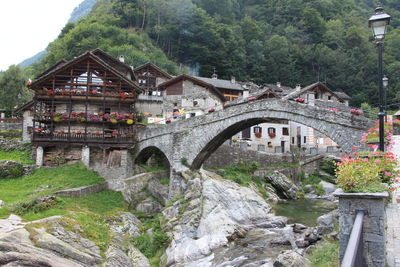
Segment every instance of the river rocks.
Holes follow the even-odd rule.
[[[243,187],[233,182],[224,179],[213,173],[202,170],[200,172],[192,175],[192,179],[188,181],[187,188],[184,197],[177,201],[170,207],[166,208],[163,212],[166,222],[163,226],[165,230],[169,231],[172,241],[166,252],[168,266],[211,266],[217,257],[214,259],[214,250],[225,246],[233,239],[242,237],[248,229],[253,229],[264,222],[268,222],[279,221],[276,217],[270,214],[271,208],[264,200],[261,196],[249,188]],[[194,265],[201,263],[205,265]]]
[[[275,261],[273,266],[276,267],[306,267],[311,266],[311,262],[306,258],[294,251],[288,250],[284,251],[280,254],[279,255]]]
[[[323,181],[319,181],[321,182],[319,183],[323,188],[326,196],[327,195],[332,194],[337,188],[334,184]]]
[[[168,185],[165,185],[161,184],[160,179],[155,178],[151,180],[150,181],[147,186],[147,191],[153,196],[158,199],[161,203],[162,205],[163,203],[164,206],[168,199]]]
[[[15,230],[20,229],[24,227],[26,223],[22,222],[22,220],[19,216],[12,214],[6,219],[0,219],[0,234],[3,233],[7,233]]]
[[[142,212],[151,214],[158,213],[160,212],[162,208],[161,204],[154,200],[150,197],[147,198],[136,205],[136,210]]]
[[[278,195],[286,199],[296,199],[297,197],[297,192],[300,190],[288,177],[277,171],[262,170],[259,170],[255,171],[254,176],[260,177],[264,179],[265,179],[265,181],[271,184],[276,190]]]
[[[336,209],[327,214],[318,217],[317,221],[317,225],[318,233],[323,234],[325,234],[333,231],[335,223],[338,222],[339,213],[338,209]]]
[[[66,259],[63,255],[59,255],[55,252],[46,250],[35,246],[30,239],[30,233],[25,229],[20,229],[4,234],[0,234],[0,266],[27,267],[37,266],[56,267],[84,267],[84,265],[71,259]]]
[[[131,244],[130,239],[133,237],[137,237],[141,234],[139,229],[143,224],[132,213],[126,212],[120,212],[119,215],[109,220],[109,224],[112,237],[110,244],[106,252],[106,260],[103,267],[133,267],[137,266],[150,267],[150,264],[147,258],[136,248]]]
[[[296,233],[302,233],[303,231],[304,230],[308,228],[304,225],[299,223],[295,223],[293,226],[293,232]]]

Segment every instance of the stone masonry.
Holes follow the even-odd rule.
[[[362,209],[365,213],[363,220],[362,240],[363,252],[363,266],[386,267],[386,249],[385,230],[386,220],[385,207],[387,199],[389,195],[387,192],[379,193],[343,193],[340,188],[333,194],[339,198],[339,223],[340,233],[339,237],[340,247],[340,261],[342,261],[345,253],[352,229],[357,211]]]
[[[229,138],[239,131],[272,118],[276,119],[289,120],[311,127],[329,137],[339,145],[347,152],[351,151],[351,146],[359,146],[362,134],[373,125],[373,121],[363,116],[353,115],[347,112],[336,112],[317,107],[279,99],[265,99],[229,106],[223,110],[192,118],[178,121],[162,126],[150,126],[143,129],[139,129],[137,138],[138,142],[136,147],[137,155],[146,148],[153,147],[162,152],[168,160],[171,167],[171,190],[174,186],[179,187],[179,183],[175,184],[173,176],[189,167],[193,169],[199,169],[205,160],[221,145]]]

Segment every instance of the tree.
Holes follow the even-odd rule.
[[[11,65],[0,77],[0,107],[13,114],[13,111],[16,106],[21,104],[28,100],[30,96],[27,88],[26,87],[27,79],[26,79],[22,70],[19,66]]]

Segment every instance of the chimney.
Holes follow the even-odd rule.
[[[123,63],[125,62],[124,57],[125,56],[121,55],[119,57],[119,61]]]
[[[214,79],[218,79],[218,75],[215,73],[213,74],[212,74],[211,78]]]
[[[297,84],[295,89],[297,90],[295,91],[300,91],[301,87],[301,85],[299,84]]]
[[[231,83],[234,84],[236,83],[236,80],[234,76],[231,76]]]
[[[277,82],[276,85],[278,88],[281,88],[281,83],[279,82]]]

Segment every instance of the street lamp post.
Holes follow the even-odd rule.
[[[387,89],[386,91],[388,84],[389,80],[387,76],[385,74],[382,79],[384,91],[384,108],[386,112],[387,110]],[[387,114],[385,111],[385,122],[387,122]]]
[[[382,58],[382,52],[383,40],[385,35],[387,31],[387,26],[390,22],[390,15],[384,12],[383,7],[377,7],[375,10],[375,14],[370,17],[369,22],[369,27],[372,28],[378,51],[378,75],[379,97],[379,115],[378,113],[379,119],[379,150],[383,152],[384,150],[384,118],[385,114],[384,107],[384,96],[383,81]]]

